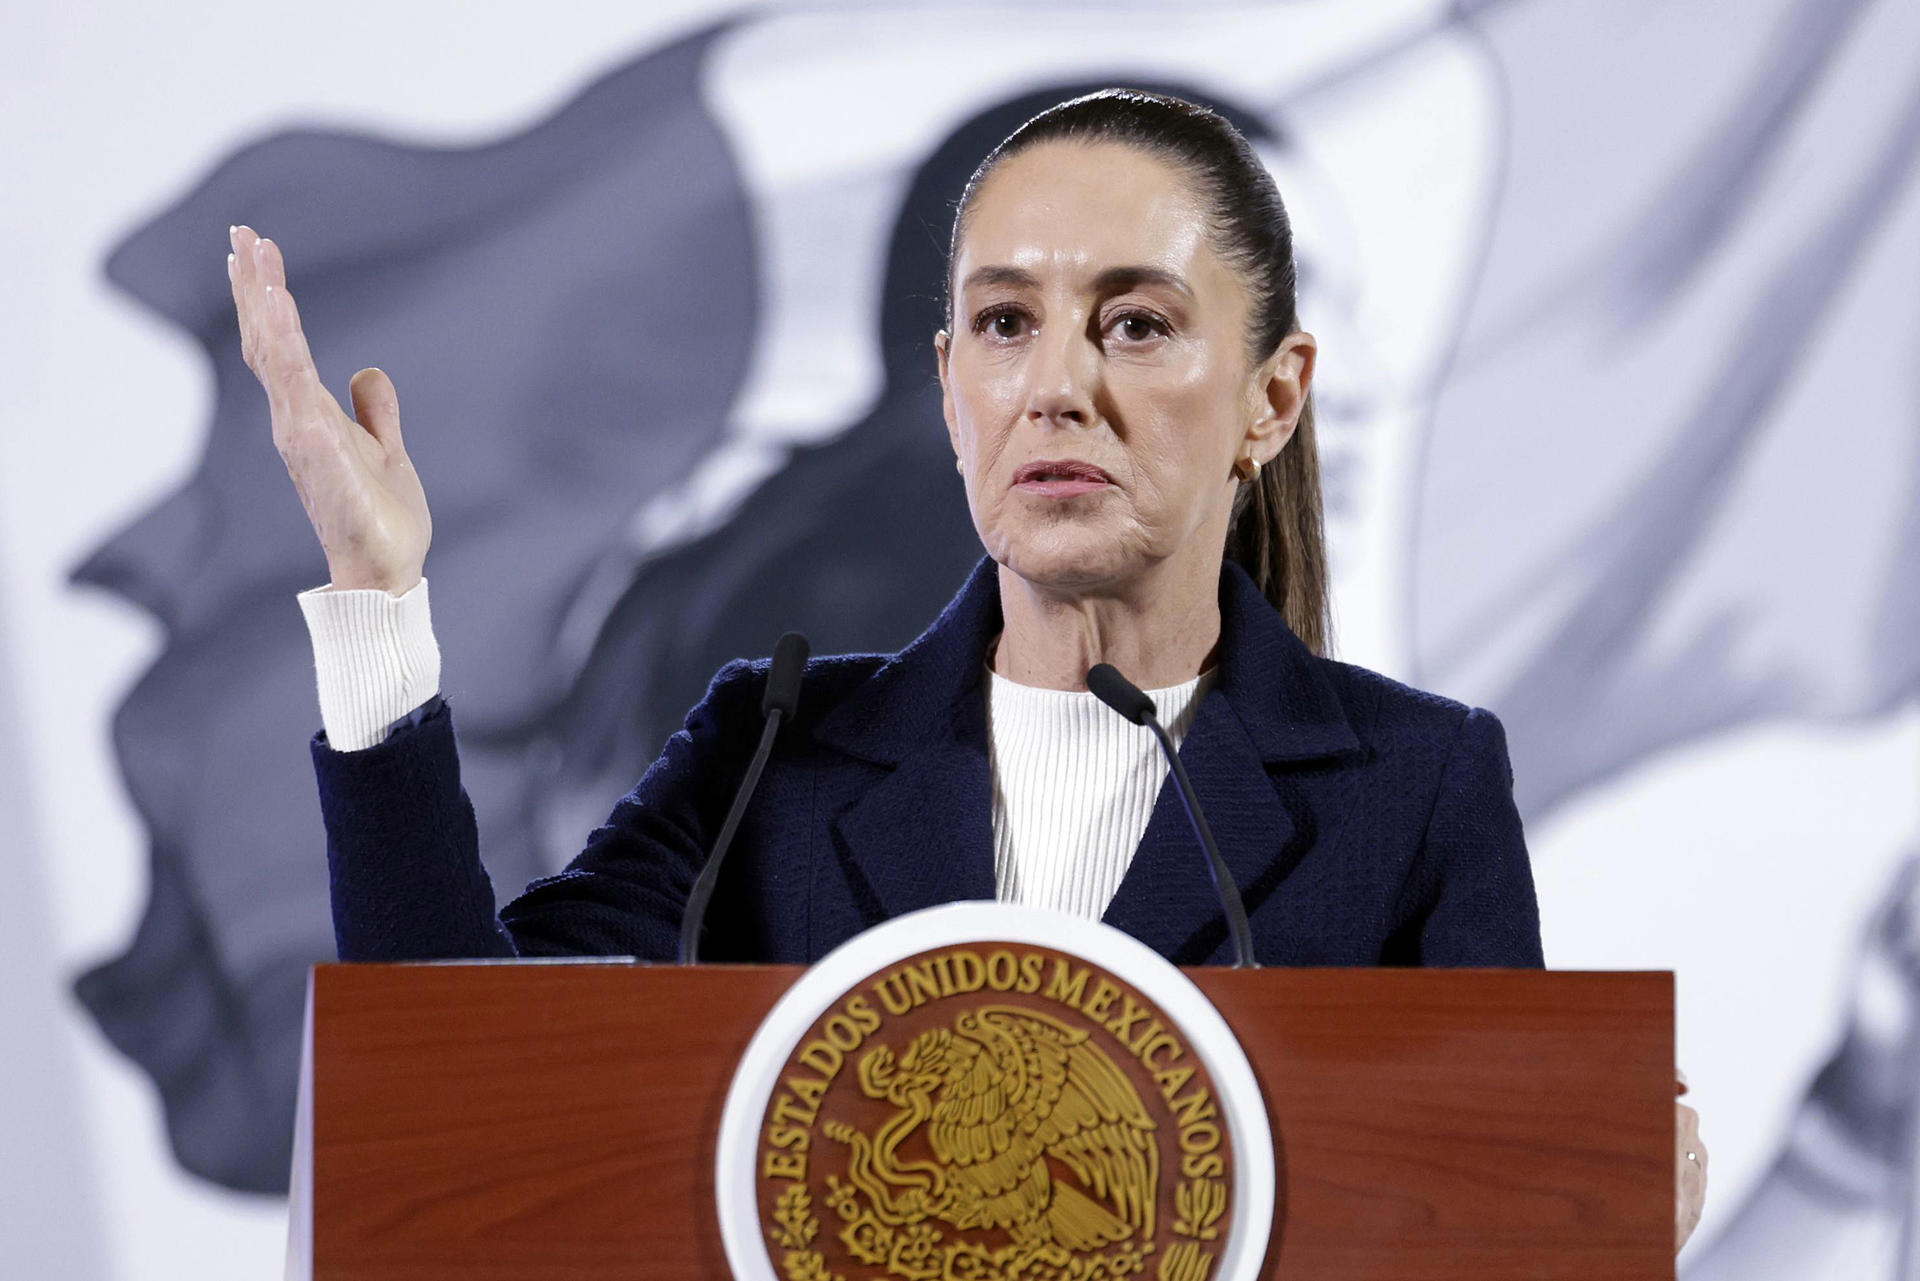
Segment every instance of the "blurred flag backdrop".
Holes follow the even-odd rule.
[[[86,1278],[209,1275],[166,1225],[127,1207],[185,1197],[255,1275],[285,1186],[304,968],[331,955],[322,837],[306,744],[318,721],[296,591],[324,580],[324,564],[266,433],[264,396],[242,362],[222,262],[227,224],[245,220],[283,245],[321,374],[337,389],[363,364],[389,371],[437,520],[428,573],[486,859],[501,893],[564,865],[723,663],[798,627],[820,651],[896,648],[929,622],[979,553],[941,426],[931,350],[951,207],[970,168],[1017,123],[1052,102],[1109,83],[1156,88],[1214,105],[1256,140],[1295,216],[1305,324],[1321,338],[1319,389],[1340,656],[1497,711],[1506,723],[1541,890],[1549,965],[1678,969],[1682,1050],[1715,1158],[1710,1205],[1687,1276],[1920,1278],[1912,1173],[1920,1081],[1920,377],[1920,9],[1902,0],[1405,0],[1269,4],[690,6],[617,44],[605,22],[584,22],[547,100],[459,140],[431,140],[374,84],[352,125],[287,95],[242,138],[197,136],[178,168],[147,184],[93,177],[121,222],[87,247],[117,309],[151,317],[168,361],[204,380],[171,477],[98,486],[153,403],[123,387],[117,417],[46,416],[72,366],[50,356],[10,412],[45,470],[1,484],[1,614],[0,783],[20,921],[0,933],[20,979],[0,1010],[18,1032],[0,1128],[51,1154],[50,1177],[0,1145],[0,1234]],[[61,938],[94,909],[73,860],[111,857],[75,836],[59,753],[110,743],[133,913],[91,949]],[[512,44],[520,15],[440,43],[400,13],[390,36],[483,111],[500,91],[458,68]],[[137,1073],[149,1134],[63,1065],[111,1055]],[[112,665],[55,629],[151,628],[148,652]],[[66,486],[86,517],[54,528],[29,519]],[[45,691],[84,689],[77,713]]]

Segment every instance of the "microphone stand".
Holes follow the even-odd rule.
[[[1101,701],[1130,721],[1148,727],[1155,736],[1169,763],[1185,813],[1208,860],[1209,872],[1224,913],[1235,955],[1235,968],[1258,968],[1245,909],[1238,887],[1220,853],[1194,789],[1169,735],[1159,720],[1153,701],[1110,664],[1102,663],[1091,668],[1086,678],[1088,687]]]
[[[798,633],[787,633],[776,642],[762,704],[765,721],[759,743],[730,807],[712,851],[691,888],[683,915],[679,954],[681,964],[697,964],[700,929],[726,852],[731,844],[768,759],[780,727],[796,711],[800,682],[809,652],[808,641]]]

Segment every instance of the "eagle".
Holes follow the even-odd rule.
[[[879,1219],[896,1226],[936,1218],[959,1230],[1003,1229],[1016,1245],[1092,1250],[1133,1237],[1152,1238],[1159,1170],[1155,1128],[1134,1085],[1088,1034],[1040,1010],[996,1005],[968,1010],[944,1027],[921,1032],[898,1059],[884,1044],[859,1060],[859,1084],[867,1097],[888,1101],[900,1110],[868,1135],[843,1123],[827,1126],[826,1134],[850,1147],[848,1181],[869,1198]],[[902,1159],[900,1146],[923,1125],[933,1161]]]

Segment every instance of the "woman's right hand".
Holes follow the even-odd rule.
[[[293,299],[286,289],[285,265],[278,246],[243,225],[230,229],[229,275],[238,316],[243,358],[268,393],[274,440],[323,549],[334,588],[379,588],[400,596],[420,581],[431,536],[431,521],[423,489],[405,450],[400,431],[397,396],[391,380],[379,368],[362,368],[349,383],[355,416],[350,419],[323,385],[313,362]]]

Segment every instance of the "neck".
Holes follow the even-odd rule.
[[[1205,574],[1168,562],[1113,591],[1066,592],[1031,583],[1002,564],[998,573],[1004,628],[993,654],[992,667],[997,674],[1024,685],[1067,690],[1084,690],[1087,670],[1100,662],[1110,663],[1141,689],[1163,689],[1194,679],[1205,669],[1219,638],[1218,562]]]

